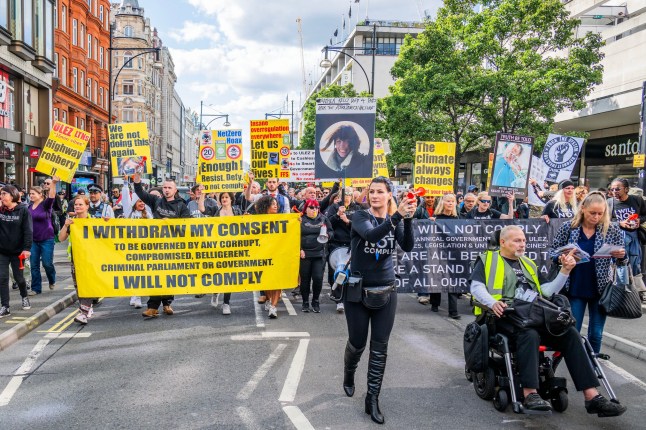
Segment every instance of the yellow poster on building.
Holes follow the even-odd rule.
[[[204,186],[206,192],[234,192],[243,191],[243,178],[244,174],[242,162],[242,130],[205,130],[200,133],[200,142],[198,171],[196,182]]]
[[[452,142],[416,142],[416,149],[414,171],[414,189],[422,187],[425,191],[426,195],[437,196],[441,196],[445,194],[454,192],[454,177],[456,145]]]
[[[256,179],[265,179],[269,178],[290,179],[289,163],[290,151],[290,132],[288,119],[275,119],[273,120],[251,120],[250,125],[251,155],[251,167]]]
[[[150,145],[147,128],[147,124],[144,122],[134,123],[109,124],[109,135],[110,155],[112,166],[112,177],[118,177],[132,175],[136,172],[143,173],[152,174],[152,166]]]
[[[389,177],[387,162],[382,140],[377,138],[375,141],[373,156],[373,178],[378,176]],[[353,178],[346,180],[346,186],[350,186],[360,188],[368,187],[372,179],[372,178]]]
[[[297,279],[300,256],[300,224],[298,214],[229,216],[225,217],[151,220],[143,219],[75,219],[71,229],[71,243],[79,297],[108,297],[200,294],[281,289]]]
[[[60,177],[61,181],[70,183],[71,182],[91,135],[87,132],[58,121],[56,121],[50,133],[37,163],[35,170],[50,176],[56,175]]]

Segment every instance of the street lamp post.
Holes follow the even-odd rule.
[[[231,126],[231,123],[229,121],[229,114],[203,114],[203,100],[200,103],[200,116],[199,125],[201,130],[208,130],[208,126],[214,121],[221,118],[225,118],[224,126],[227,127]],[[203,120],[204,116],[205,117],[213,118],[204,126]]]
[[[290,127],[291,128],[290,135],[290,145],[293,150],[294,146],[293,142],[294,132],[294,100],[292,100],[291,103],[291,112],[283,113],[265,113],[265,119],[268,119],[268,117],[271,117],[279,119],[283,117],[284,116],[291,116],[291,120]]]
[[[150,53],[159,53],[161,48],[117,48],[113,47],[114,24],[110,24],[110,42],[108,50],[110,51],[109,60],[109,80],[110,84],[108,105],[109,117],[108,121],[110,125],[113,121],[112,108],[116,84],[121,71],[137,57]],[[112,51],[136,51],[140,53],[132,57],[121,66],[117,72],[113,83],[112,74],[113,76],[112,57]],[[111,166],[111,162],[108,162],[108,175],[109,179],[112,178]],[[109,159],[109,138],[108,141],[108,152],[107,156]]]
[[[342,54],[352,59],[362,70],[366,78],[370,94],[374,97],[375,68],[376,44],[376,24],[373,24],[372,39],[371,47],[364,48],[356,47],[342,47],[326,46],[321,50],[325,53],[324,59],[320,62],[320,66],[324,68],[330,68],[332,64],[328,57],[328,52],[330,51]],[[359,61],[353,56],[345,52],[345,50],[361,51],[366,52],[366,51],[371,52],[372,56],[371,75],[371,79],[369,79],[366,71]]]

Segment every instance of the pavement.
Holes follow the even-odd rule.
[[[4,350],[28,333],[47,321],[55,315],[74,303],[77,299],[70,272],[70,264],[67,258],[67,243],[55,245],[54,261],[57,272],[56,290],[49,290],[44,271],[40,271],[44,282],[42,295],[30,296],[31,310],[22,310],[20,306],[20,296],[18,290],[11,290],[11,315],[0,320],[0,351]],[[605,327],[603,341],[607,353],[611,355],[607,348],[617,350],[642,361],[646,361],[646,339],[643,334],[646,333],[646,318],[631,320],[622,320],[608,317]],[[459,311],[465,320],[470,319],[471,312],[467,300],[458,300]],[[587,327],[587,315],[584,324],[584,334]],[[415,295],[406,295],[411,300],[415,299]],[[646,305],[641,306],[646,312]]]

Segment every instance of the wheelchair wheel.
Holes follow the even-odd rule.
[[[469,369],[468,370],[465,364],[465,376],[468,382],[473,382],[473,378],[472,373]]]
[[[493,404],[496,410],[500,412],[505,412],[509,404],[509,396],[506,390],[502,389],[499,389],[494,396],[493,400]]]
[[[487,368],[483,373],[479,373],[472,372],[473,380],[473,384],[477,395],[481,398],[485,400],[491,400],[494,398],[496,385],[496,380],[494,370],[491,368]]]
[[[551,403],[554,410],[558,412],[563,412],[567,409],[569,404],[568,395],[565,390],[560,390],[553,394],[551,398]]]

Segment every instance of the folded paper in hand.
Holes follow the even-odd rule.
[[[614,251],[620,250],[624,249],[623,246],[613,245],[609,244],[605,244],[591,257],[596,258],[605,258],[612,257],[611,254]]]
[[[555,250],[556,255],[559,256],[570,253],[574,249],[575,251],[573,256],[577,261],[577,265],[590,261],[590,256],[587,252],[583,250],[576,244],[567,244]]]

